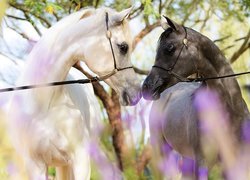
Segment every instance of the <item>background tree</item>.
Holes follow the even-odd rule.
[[[33,42],[34,39],[19,26],[20,21],[26,21],[33,27],[38,36],[41,36],[45,29],[50,27],[58,21],[69,14],[86,7],[92,7],[97,8],[103,6],[108,6],[118,10],[134,6],[134,8],[130,16],[131,21],[141,22],[137,27],[138,31],[134,36],[133,43],[134,56],[133,57],[135,71],[141,76],[146,75],[152,64],[154,59],[154,54],[158,37],[162,30],[159,28],[161,15],[164,14],[185,26],[193,28],[202,33],[212,38],[224,53],[233,66],[236,71],[246,71],[248,67],[249,53],[250,41],[249,14],[250,4],[248,0],[231,0],[227,1],[213,0],[190,0],[186,1],[180,0],[137,0],[133,1],[115,0],[110,1],[102,0],[66,0],[43,0],[39,1],[29,0],[8,0],[9,5],[3,23],[8,27],[20,35],[29,42]],[[99,98],[102,104],[103,110],[107,115],[111,133],[112,141],[102,140],[112,144],[112,146],[108,145],[115,153],[118,164],[121,170],[127,172],[131,171],[140,175],[149,161],[150,155],[148,147],[144,148],[144,138],[142,138],[140,147],[129,147],[125,142],[124,130],[127,130],[123,123],[121,113],[121,107],[118,100],[117,94],[111,89],[105,90],[102,83],[94,83],[93,86],[96,94]],[[240,83],[246,83],[248,79],[246,76],[239,79]],[[88,75],[77,63],[75,67]],[[141,44],[148,47],[142,49]],[[127,156],[131,157],[129,162]],[[21,54],[14,54],[15,57]],[[130,169],[137,169],[136,172]]]

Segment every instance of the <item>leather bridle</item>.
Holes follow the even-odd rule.
[[[170,68],[166,68],[156,65],[151,66],[154,68],[162,69],[161,70],[167,71],[168,74],[173,76],[179,80],[185,82],[191,81],[189,79],[178,74],[173,71],[175,67],[175,66],[177,63],[184,48],[184,47],[187,48],[188,48],[187,43],[188,42],[187,37],[187,31],[185,27],[183,25],[183,27],[185,31],[185,36],[183,40],[182,41],[182,45],[181,50],[180,50],[176,59],[172,66]]]
[[[126,69],[133,68],[132,66],[122,67],[123,68],[117,67],[117,65],[116,60],[113,47],[111,40],[112,34],[110,30],[109,29],[109,23],[108,25],[109,21],[109,17],[107,11],[106,13],[106,19],[105,17],[106,21],[106,31],[107,29],[106,35],[109,41],[110,46],[113,58],[114,64],[114,70],[112,71],[121,71]]]
[[[97,80],[95,81],[102,81],[106,79],[107,79],[115,74],[119,71],[125,70],[128,69],[133,68],[133,66],[121,67],[123,68],[118,67],[117,64],[116,60],[113,46],[111,41],[112,35],[112,34],[109,28],[109,16],[107,11],[105,14],[106,31],[106,36],[109,42],[111,51],[114,64],[114,69],[109,73],[105,75],[97,77],[93,77]]]
[[[115,56],[114,49],[111,41],[112,35],[112,34],[109,28],[109,16],[107,11],[105,14],[106,31],[106,36],[109,42],[111,51],[114,64],[114,69],[109,73],[105,75],[97,77],[93,77],[97,80],[95,81],[102,81],[106,79],[107,79],[115,74],[119,71],[125,70],[128,69],[133,68],[133,66],[129,66],[120,68],[120,67],[117,66],[117,62]]]
[[[175,61],[171,67],[167,69],[168,68],[161,67],[157,65],[152,66],[153,68],[157,68],[162,70],[167,71],[168,74],[173,76],[177,79],[182,82],[204,82],[210,80],[224,79],[227,78],[235,77],[243,75],[250,74],[250,71],[237,73],[225,75],[212,77],[204,77],[200,76],[198,68],[196,64],[192,58],[192,60],[196,70],[196,78],[187,78],[182,76],[178,74],[173,71],[177,63],[184,48],[184,47],[188,48],[187,44],[188,42],[187,35],[187,31],[186,27],[183,26],[183,27],[185,31],[185,36],[183,40],[182,41],[183,44]]]

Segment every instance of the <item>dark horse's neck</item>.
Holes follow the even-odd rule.
[[[206,81],[207,87],[216,90],[219,94],[221,99],[225,104],[228,110],[230,115],[230,119],[233,126],[234,131],[240,136],[241,123],[249,117],[249,112],[245,102],[242,97],[241,91],[238,83],[235,78],[225,78],[227,79],[211,80]],[[201,40],[200,44],[202,55],[202,62],[198,65],[200,70],[202,69],[201,75],[204,77],[210,77],[226,75],[234,73],[230,65],[227,61],[225,57],[216,45],[209,39],[201,34]]]

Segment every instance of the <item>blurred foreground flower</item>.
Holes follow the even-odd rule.
[[[120,171],[114,163],[110,162],[103,152],[100,148],[98,144],[94,141],[92,141],[89,145],[89,153],[92,161],[97,168],[98,171],[100,176],[102,176],[98,178],[105,180],[118,179],[122,179],[121,173]]]
[[[238,179],[244,180],[245,179],[249,179],[248,171],[249,173],[249,153],[242,153],[244,145],[240,146],[232,132],[232,127],[230,126],[229,119],[228,115],[219,99],[219,96],[215,92],[207,90],[201,90],[196,94],[194,102],[195,106],[197,109],[199,119],[201,135],[201,143],[205,158],[207,163],[213,163],[219,156],[222,163],[222,167],[224,174],[226,178],[231,180]]]

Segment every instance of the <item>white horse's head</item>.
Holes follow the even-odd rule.
[[[84,11],[78,23],[81,27],[85,29],[82,34],[82,39],[80,32],[77,41],[77,48],[76,56],[79,60],[83,60],[91,70],[100,76],[107,75],[115,69],[114,65],[116,62],[117,68],[125,68],[131,66],[131,59],[132,41],[130,33],[130,29],[127,20],[126,20],[131,10],[131,8],[118,12],[108,8],[102,8],[97,10],[90,10]],[[109,85],[118,93],[120,99],[121,105],[134,105],[139,101],[141,97],[140,84],[136,74],[132,68],[129,68],[118,71],[107,79],[104,81]],[[111,40],[114,51],[115,61],[112,55],[111,47],[108,40],[107,35],[107,24],[111,34]],[[106,22],[106,13],[108,13],[108,25]],[[87,35],[86,33],[86,27],[87,29]]]

